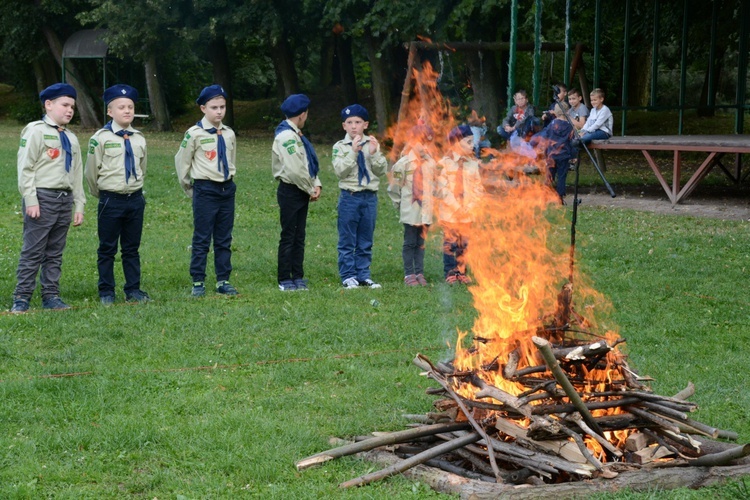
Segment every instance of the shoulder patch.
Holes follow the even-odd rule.
[[[287,147],[293,144],[295,144],[295,139],[290,139],[282,143],[282,146],[286,148]]]
[[[286,149],[289,155],[292,155],[296,153],[296,148],[294,144],[291,145],[287,147],[286,148]]]
[[[25,138],[21,138],[20,143],[20,147],[26,147],[27,139]]]
[[[180,146],[182,148],[186,148],[187,144],[187,138],[183,140]]]
[[[92,137],[89,143],[91,147],[95,147],[99,145],[98,141]]]
[[[334,148],[333,151],[333,155],[337,155],[339,151],[337,148]]]

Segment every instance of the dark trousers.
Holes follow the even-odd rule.
[[[121,250],[122,266],[125,280],[124,291],[126,295],[140,289],[141,270],[139,253],[144,219],[145,201],[142,190],[129,194],[124,194],[105,191],[100,192],[98,208],[98,226],[99,246],[97,254],[97,261],[99,276],[98,288],[100,296],[114,295],[115,288],[114,263],[119,243]]]
[[[338,266],[342,281],[353,277],[360,281],[371,278],[370,267],[372,259],[372,252],[378,200],[376,191],[367,190],[356,192],[341,190],[338,205],[338,231],[339,235],[338,248]]]
[[[444,276],[447,277],[451,271],[465,273],[466,271],[466,266],[464,254],[466,253],[468,246],[468,238],[465,236],[466,232],[466,225],[458,224],[444,225],[443,261],[444,265]]]
[[[222,183],[205,180],[195,180],[193,187],[193,212],[194,228],[190,268],[190,273],[194,282],[201,282],[205,280],[207,258],[212,238],[214,249],[214,262],[217,281],[224,281],[229,279],[232,270],[231,261],[231,248],[235,209],[236,184],[231,180]]]
[[[278,248],[278,282],[304,278],[304,259],[307,217],[310,200],[310,195],[296,186],[281,181],[277,190],[277,200],[280,211],[281,233]]]
[[[548,169],[548,179],[551,185],[554,186],[561,199],[566,195],[566,181],[569,169],[569,160],[568,158],[560,160],[554,160],[553,166]]]
[[[59,282],[61,274],[62,257],[66,242],[68,230],[72,220],[73,197],[69,192],[37,188],[37,195],[40,211],[40,217],[34,220],[25,214],[26,206],[22,204],[24,214],[23,235],[23,243],[17,271],[17,284],[13,296],[27,300],[30,299],[36,287],[36,278],[41,267],[40,281],[42,299],[59,296]]]
[[[402,255],[404,266],[404,272],[405,276],[424,273],[424,265],[423,267],[425,248],[425,236],[428,226],[424,225],[416,225],[404,224],[404,241],[402,251]]]

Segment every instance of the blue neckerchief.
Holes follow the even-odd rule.
[[[222,165],[223,169],[224,180],[227,180],[229,175],[229,170],[228,161],[226,153],[226,144],[223,137],[222,133],[214,127],[208,129],[203,129],[207,132],[211,134],[216,134],[218,138],[218,161],[217,170],[222,173]],[[198,127],[202,128],[202,121],[198,121],[197,124]]]
[[[45,122],[56,128],[59,133],[60,140],[62,149],[66,153],[65,162],[65,166],[66,172],[70,172],[71,167],[72,163],[72,149],[70,141],[65,132],[65,129],[55,124],[50,124],[49,122]]]
[[[366,179],[366,184],[370,184],[370,178],[369,174],[367,170],[366,163],[363,151],[361,148],[357,155],[358,173],[358,183],[361,187],[362,183],[362,179]],[[365,140],[362,145],[363,147],[368,143]],[[354,144],[352,140],[352,145]]]
[[[287,120],[283,120],[277,127],[275,131],[275,136],[286,130],[291,130],[296,133],[302,140],[308,161],[308,169],[310,177],[313,178],[317,177],[319,170],[319,162],[315,151],[309,140],[301,132],[298,132],[291,126]]]
[[[137,176],[136,171],[134,155],[131,144],[128,130],[123,129],[115,133],[112,127],[112,121],[110,121],[102,127],[123,138],[125,146],[125,166],[126,184],[128,183],[131,175],[137,180]]]

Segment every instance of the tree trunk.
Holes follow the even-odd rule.
[[[171,126],[170,117],[163,89],[160,83],[158,66],[155,52],[151,51],[144,62],[145,74],[151,112],[154,118],[154,128],[159,131],[171,131]]]
[[[214,83],[221,85],[227,94],[226,113],[223,122],[230,127],[234,125],[233,94],[229,56],[225,37],[222,35],[219,35],[211,40],[208,48],[213,69],[213,75]]]
[[[284,97],[298,92],[298,77],[294,61],[294,55],[287,41],[287,37],[282,34],[276,42],[271,44],[271,54],[277,76],[282,86]]]
[[[324,89],[339,83],[340,77],[338,73],[334,74],[335,40],[333,36],[327,34],[321,41],[319,76],[319,88]]]
[[[474,98],[472,107],[480,117],[484,116],[488,124],[488,129],[492,130],[499,124],[498,120],[500,103],[498,93],[501,88],[498,79],[499,72],[495,62],[495,53],[488,51],[484,52],[480,51],[474,52],[466,52],[467,62],[469,69]]]
[[[652,55],[652,50],[644,50],[642,51],[632,51],[630,55],[629,64],[628,99],[627,106],[645,106],[649,104]],[[640,37],[634,37],[630,44],[635,47],[642,47],[647,46],[648,41]]]
[[[391,106],[390,75],[388,67],[388,62],[384,52],[380,51],[381,42],[379,38],[373,36],[368,32],[365,36],[367,47],[368,57],[371,67],[373,96],[375,101],[377,125],[377,130],[379,134],[384,134],[391,122],[392,111]]]
[[[81,126],[88,128],[100,128],[102,124],[101,118],[98,114],[96,105],[94,100],[83,83],[71,60],[66,62],[66,80],[77,89],[76,108],[81,118]],[[62,54],[63,46],[57,35],[50,27],[45,25],[42,30],[47,41],[52,55],[62,68]]]
[[[352,41],[351,37],[344,37],[339,35],[335,37],[336,46],[335,51],[338,61],[339,71],[342,91],[347,104],[358,102],[357,87],[352,54]]]

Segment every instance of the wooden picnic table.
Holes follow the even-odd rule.
[[[662,186],[673,205],[679,203],[689,195],[716,165],[733,181],[738,184],[747,177],[747,173],[743,176],[741,170],[741,154],[750,154],[750,135],[665,135],[663,136],[631,136],[613,137],[604,141],[593,141],[588,148],[603,150],[640,150]],[[680,187],[682,163],[681,152],[702,152],[708,155],[684,186]],[[672,180],[671,186],[667,181],[651,155],[652,151],[673,151]],[[725,154],[735,154],[735,164],[732,170],[720,162]]]

